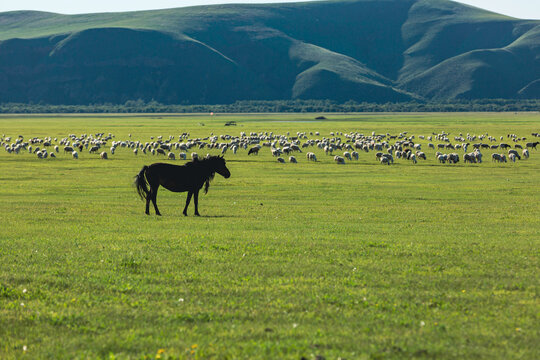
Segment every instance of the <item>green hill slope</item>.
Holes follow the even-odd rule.
[[[255,5],[215,5],[151,11],[77,15],[65,15],[27,11],[0,13],[0,102],[41,102],[57,104],[121,103],[131,99],[155,100],[165,103],[221,103],[254,99],[324,99],[381,102],[407,101],[412,99],[501,98],[537,98],[539,93],[540,67],[540,21],[519,20],[446,0],[357,0]]]

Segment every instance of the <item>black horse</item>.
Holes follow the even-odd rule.
[[[203,185],[205,185],[204,193],[207,193],[212,179],[216,172],[226,178],[230,178],[230,172],[227,168],[225,158],[218,156],[213,156],[200,160],[196,159],[181,166],[164,163],[155,163],[149,166],[144,165],[139,174],[135,176],[135,183],[138,193],[143,201],[146,200],[146,214],[149,215],[149,205],[151,200],[157,215],[161,215],[158,209],[156,202],[157,192],[160,185],[173,192],[181,192],[188,191],[185,208],[182,213],[187,217],[187,210],[192,197],[194,194],[195,212],[195,216],[200,216],[198,209],[198,194]],[[147,184],[149,185],[150,189],[148,189]]]

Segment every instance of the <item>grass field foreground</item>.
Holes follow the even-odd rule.
[[[540,151],[532,150],[530,159],[506,164],[492,163],[486,150],[483,164],[440,165],[419,137],[429,160],[414,165],[403,159],[390,166],[379,165],[373,153],[360,153],[360,160],[339,166],[317,148],[318,163],[307,162],[304,154],[297,154],[299,164],[278,164],[265,147],[258,156],[247,156],[247,151],[225,155],[232,177],[226,180],[217,175],[207,195],[200,195],[200,217],[181,215],[186,196],[160,190],[157,198],[163,217],[147,216],[131,182],[143,165],[166,160],[121,149],[107,161],[83,151],[77,161],[60,153],[56,159],[40,159],[26,152],[18,155],[0,152],[0,358],[217,359],[400,359],[407,358],[470,359],[540,359],[539,332]],[[115,138],[148,141],[153,137],[190,133],[190,137],[272,131],[276,134],[320,131],[320,137],[336,132],[432,134],[441,132],[503,136],[511,132],[524,137],[540,130],[540,114],[406,114],[326,115],[327,121],[314,121],[314,114],[283,115],[177,116],[82,116],[0,117],[0,134],[61,138],[70,134],[113,133]],[[236,121],[237,126],[223,126],[228,121]]]

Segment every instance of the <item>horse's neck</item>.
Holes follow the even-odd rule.
[[[204,164],[199,164],[199,173],[204,177],[204,181],[205,180],[212,177],[212,176],[215,172],[215,169]]]

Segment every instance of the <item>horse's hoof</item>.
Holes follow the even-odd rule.
[[[157,216],[161,216],[161,214],[160,213],[156,213]]]
[[[200,218],[200,214],[198,213],[193,214],[196,216],[199,216]]]
[[[187,217],[189,215],[187,213],[183,213],[183,215]]]

